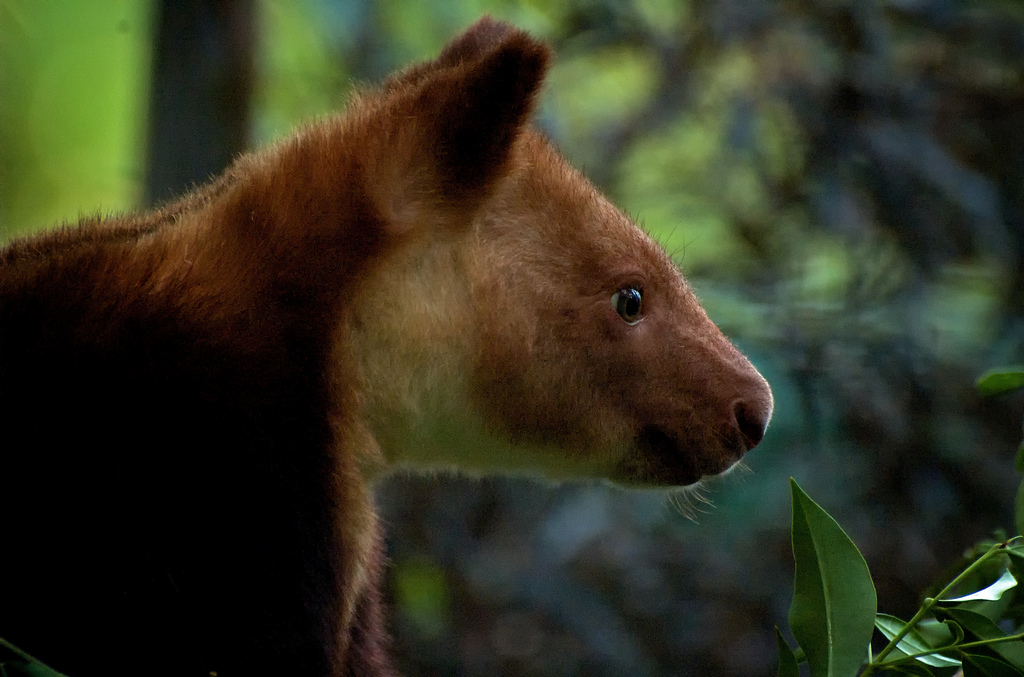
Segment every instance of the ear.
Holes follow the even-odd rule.
[[[453,66],[463,62],[474,60],[496,47],[502,42],[519,31],[509,24],[497,21],[489,16],[484,16],[444,47],[435,63],[440,66]]]
[[[522,32],[514,31],[476,61],[468,61],[443,73],[430,89],[429,96],[441,95],[435,106],[439,113],[434,119],[438,123],[434,140],[434,152],[439,173],[448,186],[460,193],[473,193],[503,175],[514,143],[527,123],[545,74],[549,55],[547,48]]]
[[[389,91],[404,87],[412,86],[422,82],[425,78],[441,70],[479,59],[488,52],[498,47],[501,42],[512,35],[519,32],[515,27],[507,23],[497,21],[488,16],[484,16],[445,46],[437,59],[413,66],[391,78],[385,83],[384,88]]]
[[[390,195],[389,204],[405,206],[396,211],[408,217],[392,224],[400,231],[412,225],[407,219],[442,216],[446,222],[468,221],[477,207],[489,196],[495,184],[506,175],[516,141],[528,122],[548,64],[549,50],[524,32],[485,18],[447,46],[430,70],[421,73],[415,82],[395,82],[389,92],[396,104],[389,118],[400,129],[388,137],[402,142],[386,151],[392,155],[391,176],[404,175],[406,179],[390,189],[402,192]],[[434,214],[423,214],[424,209],[432,210]]]

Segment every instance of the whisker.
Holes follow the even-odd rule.
[[[683,492],[673,492],[667,494],[667,501],[678,513],[694,524],[699,524],[696,512],[692,504]]]
[[[703,481],[686,487],[682,487],[667,494],[668,503],[674,507],[676,511],[690,521],[699,524],[698,516],[710,514],[710,509],[714,508],[714,503],[706,494],[710,489]]]
[[[714,508],[714,501],[704,493],[710,489],[704,485],[695,485],[695,487],[689,495],[700,503],[710,508]]]
[[[748,466],[743,460],[739,460],[734,466],[730,474],[737,473],[744,476],[752,476],[754,473],[753,469]]]

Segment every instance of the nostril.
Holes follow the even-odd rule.
[[[736,422],[741,433],[747,443],[748,451],[760,443],[764,436],[769,422],[771,409],[757,406],[743,400],[739,400],[734,405],[734,413]]]

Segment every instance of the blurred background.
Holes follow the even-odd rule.
[[[692,520],[659,492],[631,492],[595,484],[556,486],[520,479],[395,476],[376,487],[391,560],[387,589],[398,666],[408,675],[774,675],[774,625],[784,625],[792,591],[788,477],[792,476],[845,526],[870,563],[883,611],[907,617],[917,608],[920,592],[976,540],[1011,525],[1023,399],[981,400],[974,391],[975,378],[987,368],[1024,361],[1024,3],[1012,0],[304,0],[0,0],[0,241],[87,214],[145,207],[208,179],[244,149],[280,138],[296,125],[343,106],[353,83],[373,83],[409,62],[434,56],[443,43],[485,12],[513,22],[552,44],[557,54],[537,122],[567,156],[672,252],[714,319],[771,381],[778,409],[768,436],[740,471],[713,485]]]

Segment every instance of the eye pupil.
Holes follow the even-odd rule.
[[[620,317],[629,324],[636,324],[640,318],[640,313],[642,306],[642,295],[640,291],[634,288],[624,288],[612,295],[612,303]]]

